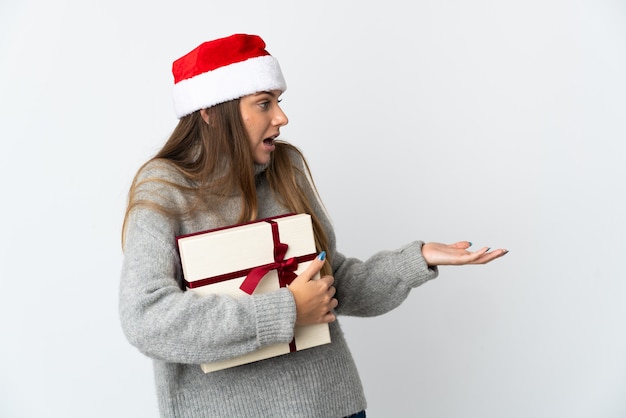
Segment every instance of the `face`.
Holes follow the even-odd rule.
[[[275,149],[274,140],[279,136],[280,128],[288,123],[288,118],[279,106],[279,98],[282,93],[280,90],[271,90],[273,91],[261,92],[245,96],[240,99],[240,110],[244,125],[249,138],[252,155],[255,162],[259,164],[269,164],[271,153]]]

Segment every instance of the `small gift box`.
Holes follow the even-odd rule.
[[[301,272],[305,270],[312,260],[317,256],[311,219],[309,214],[289,214],[261,220],[176,237],[180,255],[185,286],[188,290],[203,294],[225,294],[237,297],[273,291],[286,286]],[[325,344],[330,343],[328,323],[303,326],[296,326],[294,339],[291,343],[271,345],[251,353],[230,359],[200,365],[205,373],[223,369]]]

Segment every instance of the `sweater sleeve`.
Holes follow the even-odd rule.
[[[169,362],[195,364],[211,362],[234,357],[251,352],[267,345],[278,343],[289,343],[292,339],[296,316],[295,303],[289,289],[280,289],[274,292],[237,298],[220,295],[199,295],[195,292],[181,290],[179,285],[182,274],[175,239],[177,228],[176,220],[150,208],[140,207],[133,209],[128,220],[119,294],[119,311],[122,328],[128,340],[143,353],[151,357]]]
[[[411,290],[432,279],[437,278],[438,272],[437,267],[428,267],[421,253],[422,241],[415,241],[398,249],[381,251],[364,261],[354,258],[349,258],[336,251],[332,250],[333,270],[337,291],[336,296],[339,302],[336,310],[338,314],[358,316],[374,316],[383,314],[399,306],[406,298]]]

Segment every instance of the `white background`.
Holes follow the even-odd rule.
[[[171,103],[171,62],[204,41],[238,32],[260,33],[281,63],[289,87],[282,104],[290,119],[282,137],[301,147],[309,158],[317,184],[334,221],[342,253],[363,258],[417,239],[446,242],[461,240],[511,250],[507,256],[488,266],[443,267],[439,278],[415,290],[398,310],[374,319],[342,318],[342,323],[362,375],[372,417],[479,418],[626,418],[626,283],[624,279],[626,92],[626,3],[620,0],[407,1],[186,1],[0,0],[0,174],[2,195],[0,393],[0,416],[10,418],[157,417],[150,361],[126,343],[117,317],[117,292],[121,259],[120,230],[128,187],[137,167],[159,148],[176,123]]]

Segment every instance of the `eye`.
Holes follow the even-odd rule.
[[[261,108],[265,110],[266,109],[269,107],[271,102],[267,100],[268,101],[263,101],[258,103],[258,104]]]

